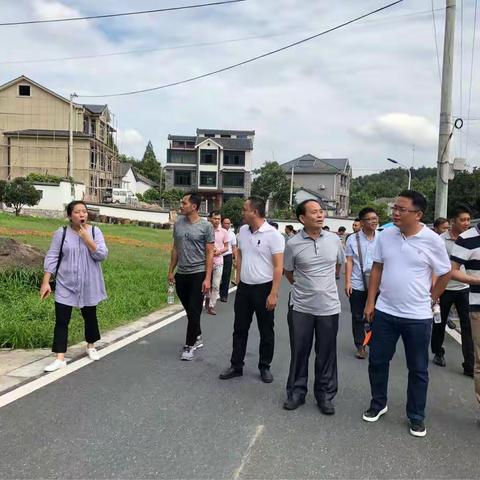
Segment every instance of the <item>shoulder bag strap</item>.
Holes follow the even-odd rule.
[[[65,226],[64,225],[63,230],[61,244],[57,262],[55,273],[55,277],[57,276],[60,265],[63,255],[63,247],[66,235],[66,233],[67,227]]]
[[[359,233],[355,233],[357,245],[358,253],[358,254],[361,270],[362,279],[365,290],[366,292],[368,288],[365,277],[364,273],[363,262],[363,256],[361,248]]]

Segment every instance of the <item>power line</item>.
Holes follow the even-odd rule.
[[[12,60],[0,61],[0,65],[31,64],[63,61],[80,60],[138,54],[181,49],[198,48],[259,39],[263,39],[281,36],[285,36],[300,32],[304,33],[305,29],[298,28],[283,32],[249,36],[237,38],[206,42],[186,44],[173,45],[161,47],[155,47],[140,49],[96,54],[60,57],[20,60]],[[371,23],[391,23],[405,18],[424,15],[431,14],[431,10],[427,10],[394,16],[384,19],[373,19],[363,23],[363,25]],[[444,11],[446,8],[438,8],[434,11]]]
[[[470,118],[471,99],[472,93],[472,87],[473,73],[474,63],[475,43],[476,35],[477,13],[477,8],[478,0],[475,0],[474,15],[474,22],[472,40],[471,66],[470,71],[469,88],[469,92],[467,112],[467,117]],[[468,159],[469,139],[469,124],[467,124],[465,144],[466,144],[465,149],[465,155]]]
[[[392,7],[404,1],[405,0],[396,0],[396,1],[362,15],[343,23],[319,33],[308,37],[280,48],[262,54],[232,65],[203,74],[199,75],[175,82],[154,87],[138,90],[112,94],[96,95],[85,95],[79,94],[76,96],[84,98],[107,98],[131,95],[149,92],[167,88],[191,82],[236,68],[255,61],[272,55],[307,42],[313,39],[335,31],[360,20]]]
[[[34,20],[14,22],[8,22],[0,23],[0,26],[13,26],[37,24],[54,23],[87,20],[99,19],[147,14],[152,13],[157,13],[191,9],[237,3],[247,1],[245,0],[224,0],[210,3],[197,4],[191,5],[172,7],[157,9],[137,11],[117,13],[112,14],[96,15],[77,17],[63,18],[43,20]]]
[[[435,45],[436,51],[437,65],[439,81],[441,81],[441,71],[440,66],[439,53],[437,37],[436,23],[434,5],[434,0],[431,0],[431,9],[433,25],[434,33]]]

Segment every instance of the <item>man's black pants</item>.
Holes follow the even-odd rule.
[[[232,254],[228,254],[223,257],[223,269],[220,288],[220,298],[228,298],[228,293],[230,282],[232,267],[233,258]]]
[[[202,284],[205,279],[205,272],[200,272],[191,274],[175,274],[175,282],[177,294],[187,314],[187,321],[188,319],[185,345],[192,346],[195,344],[197,338],[201,333],[200,320],[203,301]]]
[[[326,400],[332,400],[336,394],[338,389],[337,364],[337,353],[336,342],[338,327],[339,314],[320,316],[298,312],[289,308],[288,320],[290,339],[291,355],[290,370],[286,388],[288,398],[294,398],[305,397],[308,389],[308,374],[309,358],[312,347],[313,340],[315,336],[315,370],[314,393],[317,403]]]
[[[367,299],[368,293],[369,292],[365,291],[357,290],[353,289],[349,299],[351,309],[352,323],[352,331],[355,345],[357,349],[362,346],[365,336],[364,327],[365,323],[364,318],[364,311]]]
[[[268,311],[266,308],[266,300],[270,293],[272,286],[272,282],[261,284],[251,285],[240,282],[237,289],[234,307],[235,316],[233,338],[233,349],[231,359],[231,364],[233,368],[240,370],[243,368],[246,351],[249,330],[253,317],[255,312],[260,335],[259,356],[258,368],[261,369],[269,368],[273,357],[274,349],[274,311]]]
[[[55,316],[56,318],[54,332],[54,337],[52,349],[53,353],[65,353],[67,349],[68,335],[68,326],[71,318],[72,306],[67,305],[55,302]],[[86,342],[92,344],[101,339],[96,312],[96,306],[86,306],[80,309],[84,320],[84,329]]]
[[[433,323],[431,343],[431,351],[435,354],[444,356],[445,352],[443,345],[445,334],[446,323],[453,303],[457,310],[460,321],[462,345],[462,350],[464,361],[462,365],[465,372],[472,373],[474,365],[474,351],[469,313],[469,288],[460,290],[445,290],[440,298],[441,316],[441,323],[437,324]]]

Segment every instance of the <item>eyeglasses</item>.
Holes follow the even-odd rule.
[[[392,207],[391,208],[392,212],[395,211],[399,212],[401,214],[407,213],[407,212],[411,213],[415,213],[421,211],[419,210],[410,210],[404,207],[399,207],[395,205]]]

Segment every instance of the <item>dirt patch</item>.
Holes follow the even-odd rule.
[[[5,270],[13,268],[25,267],[28,268],[43,268],[43,264],[45,252],[38,248],[17,242],[13,239],[7,238],[0,238],[0,270]]]

